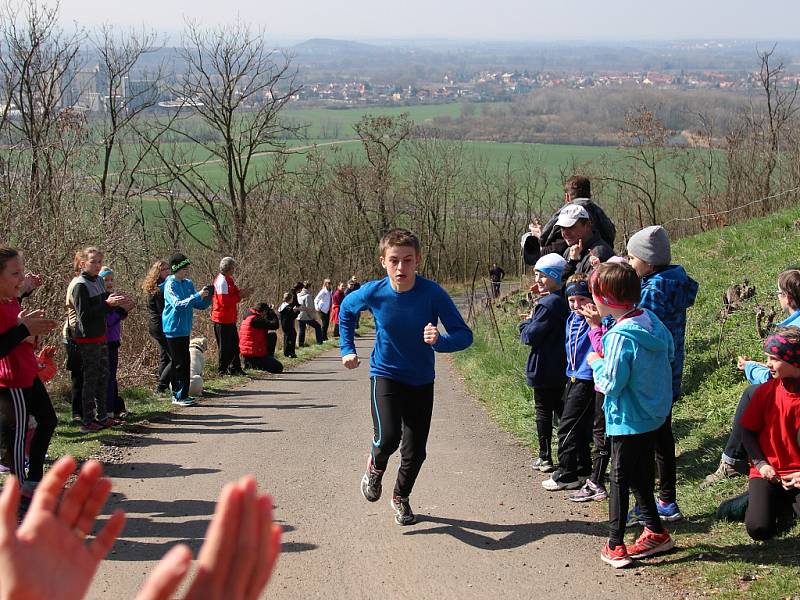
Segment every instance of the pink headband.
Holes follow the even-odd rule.
[[[602,304],[614,309],[631,309],[635,307],[635,303],[626,303],[620,302],[611,297],[608,296],[603,293],[597,280],[597,271],[593,271],[590,277],[590,286],[593,297],[599,299]]]

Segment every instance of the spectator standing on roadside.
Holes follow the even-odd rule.
[[[211,319],[214,324],[214,331],[219,353],[219,361],[218,368],[220,376],[230,375],[244,375],[239,356],[239,339],[237,329],[238,305],[239,301],[248,297],[253,291],[249,288],[239,289],[232,278],[237,264],[232,257],[225,257],[220,260],[219,271],[213,283],[214,291],[212,301]]]
[[[605,213],[602,208],[591,200],[591,184],[588,178],[580,176],[572,176],[566,180],[564,190],[564,206],[554,213],[545,225],[541,226],[538,222],[530,223],[529,230],[522,237],[523,253],[525,264],[533,266],[540,256],[553,252],[563,254],[568,245],[563,236],[560,227],[557,222],[562,210],[571,205],[583,206],[589,214],[595,232],[609,247],[613,248],[616,236],[616,229],[614,224]]]
[[[305,281],[300,284],[300,288],[297,292],[297,302],[303,310],[299,313],[298,318],[299,329],[298,336],[298,343],[299,347],[305,347],[306,328],[311,328],[315,331],[316,343],[322,345],[323,339],[322,328],[316,318],[314,303],[309,290],[310,283]]]
[[[340,307],[345,295],[344,291],[345,287],[344,282],[339,282],[336,289],[332,292],[331,299],[331,321],[334,325],[333,332],[333,337],[339,337],[339,321]]]
[[[594,268],[592,258],[598,259],[601,263],[606,261],[614,255],[613,249],[594,232],[590,216],[585,208],[575,204],[571,204],[562,209],[556,223],[561,227],[561,232],[568,247],[562,255],[567,261],[563,276],[565,279],[576,273],[589,275]]]
[[[322,287],[317,294],[314,300],[314,306],[319,315],[322,323],[322,338],[325,342],[328,338],[328,333],[332,300],[331,285],[331,280],[327,278],[323,281]]]
[[[501,283],[505,276],[505,271],[495,263],[491,263],[493,264],[489,270],[489,275],[491,283],[493,296],[494,298],[498,298],[500,295]]]
[[[106,400],[109,417],[119,419],[125,416],[127,412],[124,401],[119,393],[119,387],[117,381],[117,375],[119,363],[119,352],[121,341],[122,322],[128,315],[128,311],[134,307],[130,305],[125,308],[118,306],[108,312],[106,318],[109,367],[108,391]],[[114,293],[114,271],[105,265],[100,272],[99,277],[103,279],[108,293]]]
[[[356,275],[352,275],[348,281],[346,286],[344,290],[344,297],[347,297],[351,293],[361,288],[360,284],[357,279]],[[360,312],[356,317],[355,329],[357,330],[360,326]],[[358,333],[355,333],[355,337],[359,335]]]
[[[172,379],[172,363],[166,338],[163,331],[162,322],[162,316],[164,308],[164,283],[170,272],[170,266],[165,260],[160,260],[153,263],[142,284],[142,288],[147,296],[148,318],[148,332],[158,344],[159,348],[158,382],[156,390],[159,394],[169,391]]]
[[[191,263],[185,255],[177,253],[170,258],[170,268],[172,273],[165,282],[164,287],[165,308],[162,317],[162,327],[169,346],[172,362],[173,382],[172,380],[173,398],[172,403],[181,406],[192,406],[196,401],[189,396],[190,368],[189,340],[191,333],[194,310],[203,310],[209,307],[213,290],[212,285],[205,286],[198,292],[195,288],[193,282],[187,277]]]
[[[297,302],[296,295],[293,289],[283,294],[283,301],[278,310],[280,325],[283,332],[283,353],[286,358],[297,358],[296,351],[296,341],[297,333],[295,327],[295,322],[301,309]]]

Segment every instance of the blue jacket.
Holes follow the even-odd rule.
[[[340,335],[340,351],[342,356],[357,353],[354,341],[355,326],[358,314],[361,310],[370,310],[375,318],[376,336],[370,362],[370,375],[387,378],[409,385],[416,386],[430,384],[435,380],[435,352],[457,352],[472,345],[473,335],[447,292],[436,283],[417,274],[414,286],[411,290],[401,293],[394,290],[388,277],[366,283],[346,296],[340,307],[339,321]],[[437,325],[440,320],[447,333],[441,333],[436,344],[430,345],[423,341],[423,331],[428,322]]]
[[[593,380],[593,372],[585,359],[592,350],[589,334],[590,327],[585,318],[576,312],[571,311],[567,319],[565,331],[566,335],[565,345],[566,355],[566,376],[589,381]]]
[[[677,399],[681,392],[681,382],[684,365],[685,351],[686,310],[694,304],[699,284],[688,275],[681,265],[670,265],[641,279],[641,295],[638,307],[652,311],[671,333],[674,341],[675,355],[671,365],[673,398]]]
[[[767,367],[754,361],[746,361],[744,370],[745,376],[749,383],[754,384],[761,384],[767,382],[771,377],[771,373]],[[786,327],[791,326],[800,328],[800,310],[797,310],[786,319],[776,325],[776,327]]]
[[[565,330],[567,318],[570,312],[567,302],[559,291],[541,297],[535,307],[531,318],[519,324],[520,342],[531,347],[527,361],[526,370],[527,383],[532,387],[557,387],[563,384],[566,378]]]
[[[673,337],[660,320],[651,311],[645,310],[640,315],[622,320],[602,337],[604,356],[591,364],[597,389],[605,394],[604,407],[606,426],[606,435],[613,436],[641,434],[658,429],[664,422],[672,406],[671,368],[670,364],[674,358],[674,348]]]
[[[178,280],[171,274],[164,283],[164,309],[162,315],[162,325],[164,334],[166,338],[188,337],[191,333],[194,309],[207,309],[211,303],[211,297],[203,299],[195,289],[193,282],[188,279]]]

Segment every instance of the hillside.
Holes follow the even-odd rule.
[[[661,573],[679,587],[720,594],[723,598],[767,598],[790,597],[800,591],[800,569],[797,565],[800,554],[800,524],[777,539],[761,544],[752,543],[741,523],[724,523],[714,520],[714,512],[721,501],[746,489],[746,479],[729,480],[702,492],[698,487],[705,475],[715,469],[730,429],[732,414],[746,382],[734,366],[737,354],[761,357],[754,310],[756,304],[778,308],[775,293],[777,273],[797,261],[800,251],[799,208],[794,208],[777,214],[681,240],[674,245],[673,261],[684,265],[689,274],[701,283],[695,307],[690,310],[687,337],[685,395],[675,408],[674,427],[678,444],[678,501],[688,519],[674,528],[679,549],[656,564]],[[532,449],[535,443],[535,427],[530,396],[523,374],[527,349],[517,341],[517,297],[497,311],[505,351],[501,351],[496,336],[485,319],[477,324],[474,347],[454,357],[472,391],[485,402],[488,410],[499,422]],[[720,314],[725,288],[745,278],[756,288],[756,295],[726,320],[720,345]],[[599,520],[606,517],[604,505],[595,507]]]

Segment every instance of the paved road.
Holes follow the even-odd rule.
[[[298,369],[270,380],[256,381],[234,394],[205,400],[198,406],[182,410],[124,449],[121,463],[107,465],[116,491],[108,510],[121,507],[130,515],[127,527],[91,591],[91,598],[130,598],[152,565],[174,542],[183,541],[198,549],[219,490],[225,481],[252,472],[276,496],[276,515],[285,528],[283,555],[268,591],[268,598],[292,599],[429,598],[531,599],[553,592],[557,598],[640,598],[650,594],[671,597],[645,569],[617,572],[601,563],[597,555],[605,533],[600,506],[575,506],[559,494],[547,494],[538,483],[544,476],[530,472],[529,453],[494,425],[477,402],[467,397],[446,359],[439,358],[435,409],[427,460],[412,496],[412,505],[420,518],[419,524],[403,528],[394,524],[386,498],[372,505],[361,497],[359,487],[371,436],[366,365],[351,373],[342,369],[337,353],[328,353]],[[367,356],[371,340],[359,338],[360,355]],[[395,456],[386,475],[397,468]]]

